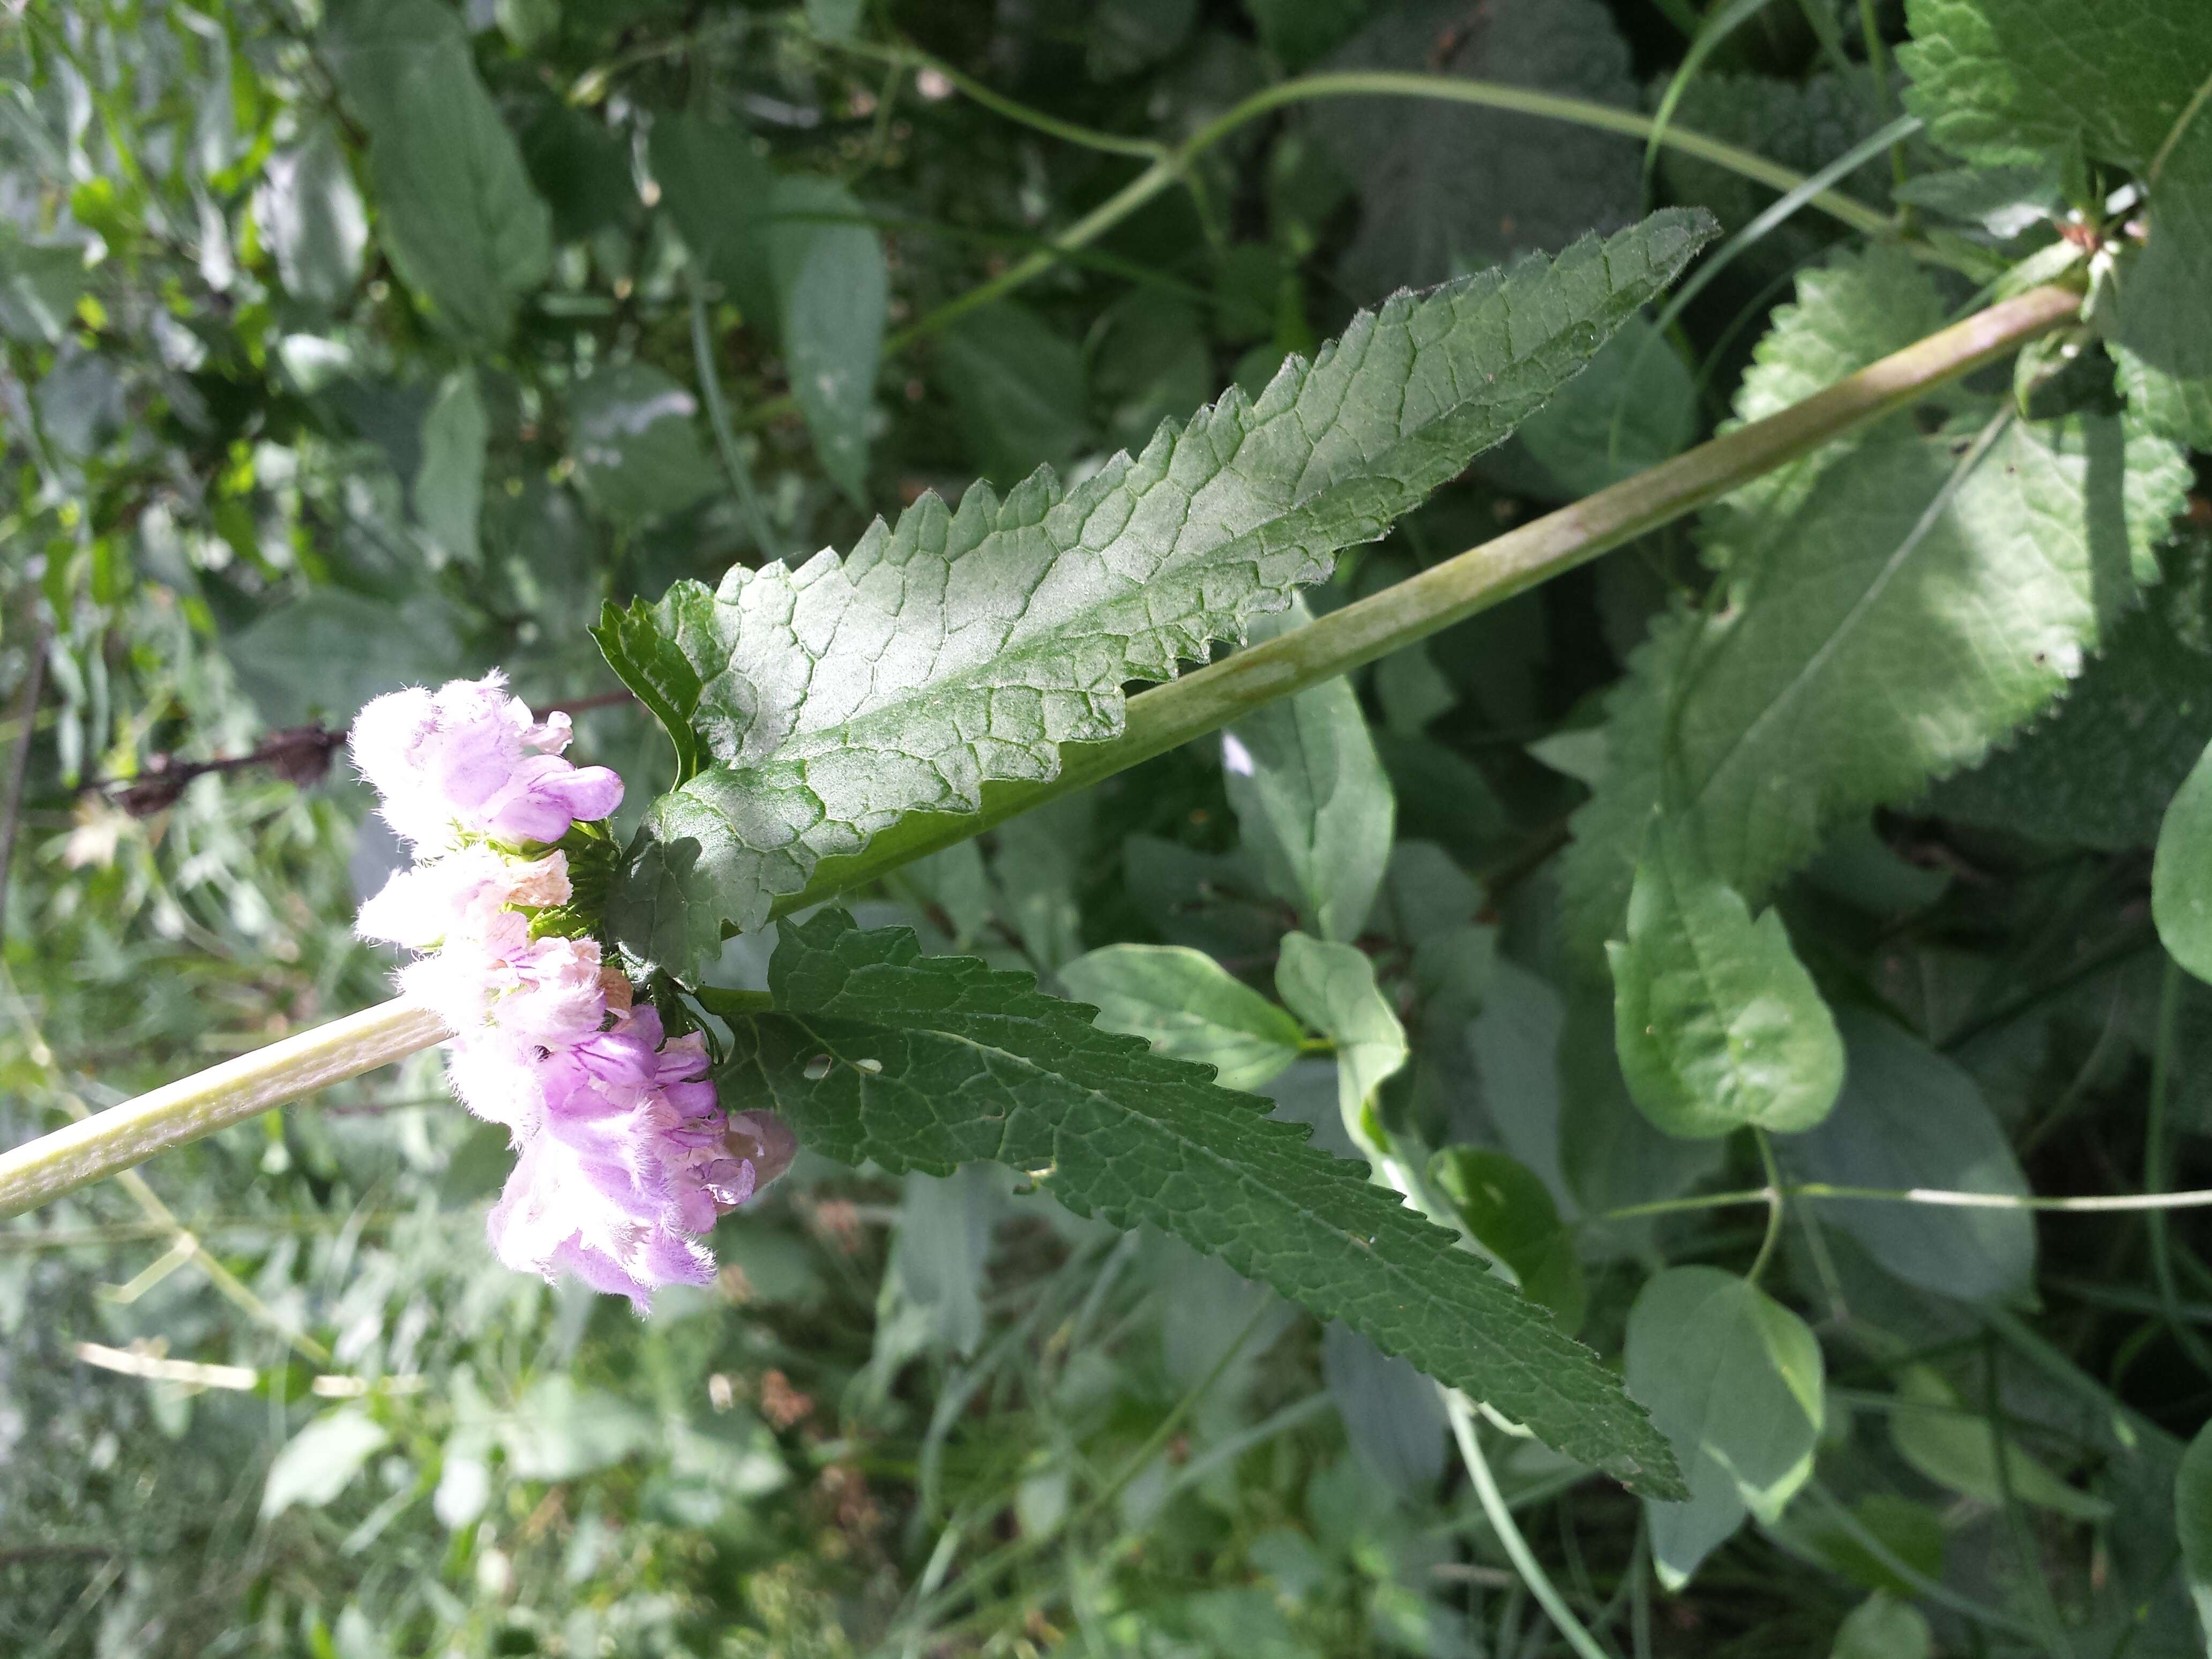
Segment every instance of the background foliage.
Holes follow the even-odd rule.
[[[1577,1613],[1619,1654],[2193,1654],[2212,1559],[2212,1470],[2197,1435],[2212,1395],[2212,1244],[2192,1212],[2036,1214],[2007,1200],[2195,1188],[2211,1176],[2212,927],[2194,901],[2212,797],[2212,519],[2188,445],[2212,445],[2212,322],[2201,289],[2212,210],[2212,32],[2193,0],[2112,0],[2059,32],[2025,1],[1125,0],[758,6],[579,0],[30,3],[0,20],[0,679],[5,865],[0,1132],[9,1141],[384,994],[388,960],[349,939],[351,907],[398,858],[330,738],[377,691],[500,665],[630,781],[628,827],[703,758],[617,688],[590,631],[602,611],[862,539],[872,515],[1052,465],[1078,489],[1232,384],[1249,392],[1385,297],[1686,204],[1738,234],[1523,427],[1307,596],[1322,612],[1806,394],[2034,276],[2094,279],[2093,324],[1437,639],[902,871],[852,901],[858,921],[1023,971],[1354,1152],[1345,1124],[1386,1126],[1487,1254],[1627,1380],[1677,1450],[1692,1501],[1647,1505],[1538,1443],[1481,1429],[1521,1530]],[[1449,1451],[1442,1403],[1417,1371],[1166,1237],[1075,1216],[1029,1182],[937,1151],[849,1168],[819,1153],[718,1231],[715,1290],[666,1293],[651,1319],[494,1267],[481,1228],[507,1155],[418,1058],[0,1230],[0,1647],[37,1654],[1538,1654],[1565,1650]],[[1654,113],[1844,191],[1840,218],[1705,156],[1579,124],[1404,98],[1302,100],[1220,133],[1104,233],[1041,256],[1173,146],[1285,76],[1371,69],[1499,82]],[[789,1002],[750,1031],[763,1088],[809,1063],[781,1028],[881,1010]],[[1840,1198],[1733,1201],[1771,1182],[1980,1193],[1984,1208]],[[727,941],[702,910],[710,986],[768,988],[770,933]],[[1089,1030],[1067,1038],[1158,1089],[1194,1074]],[[975,978],[991,1017],[1064,1018]],[[821,916],[790,951],[863,950]]]

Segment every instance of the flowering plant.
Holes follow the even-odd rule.
[[[506,1266],[548,1276],[568,1271],[599,1291],[628,1296],[642,1312],[658,1285],[711,1281],[715,1262],[698,1237],[787,1168],[796,1143],[778,1119],[761,1112],[730,1118],[720,1106],[702,1033],[668,1036],[658,1010],[636,1004],[629,978],[606,961],[577,900],[566,841],[606,847],[604,821],[622,801],[623,781],[610,768],[577,766],[562,757],[574,734],[564,713],[538,721],[498,674],[392,693],[364,707],[350,737],[356,767],[380,793],[382,814],[417,856],[360,908],[359,933],[420,953],[398,974],[407,997],[441,1013],[453,1031],[447,1068],[457,1093],[473,1113],[507,1129],[520,1156],[488,1224],[494,1250]]]

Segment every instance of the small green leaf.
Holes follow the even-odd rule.
[[[865,504],[870,421],[888,300],[888,270],[879,235],[865,220],[865,209],[842,185],[820,178],[778,179],[771,199],[770,266],[778,297],[782,340],[792,389],[810,429],[822,468],[855,504]]]
[[[2160,938],[2174,960],[2201,979],[2212,980],[2212,747],[2209,747],[2196,763],[2166,809],[2159,831],[2152,877],[2152,908]]]
[[[627,529],[686,508],[719,487],[720,479],[700,442],[696,420],[697,404],[691,392],[655,368],[634,361],[602,368],[575,386],[570,395],[571,449],[580,483],[590,497],[611,519]]]
[[[1646,1500],[1653,1556],[1662,1583],[1679,1590],[1708,1554],[1736,1530],[1748,1513],[1771,1522],[1809,1475],[1824,1413],[1824,1367],[1818,1342],[1802,1320],[1747,1282],[1713,1267],[1669,1268],[1645,1284],[1629,1314],[1625,1365],[1628,1386],[1675,1447],[1688,1483],[1690,1498],[1681,1504]]]
[[[2008,1143],[1972,1077],[1891,1020],[1848,1007],[1836,1016],[1849,1059],[1845,1084],[1835,1111],[1814,1131],[1778,1139],[1775,1149],[1786,1171],[1796,1179],[1886,1191],[1920,1188],[2020,1196],[2030,1190]],[[2032,1216],[2024,1209],[1966,1207],[1889,1200],[1820,1199],[1818,1214],[1845,1230],[1887,1271],[1923,1289],[1969,1301],[2002,1298],[2025,1291],[2033,1280],[2037,1244]]]
[[[389,1443],[389,1433],[356,1405],[333,1409],[312,1420],[286,1443],[269,1468],[259,1511],[265,1521],[295,1505],[320,1509],[338,1497],[359,1474],[370,1457]]]
[[[1373,1146],[1377,1139],[1370,1120],[1376,1094],[1382,1084],[1403,1067],[1411,1054],[1403,1026],[1376,985],[1372,962],[1355,947],[1318,940],[1294,931],[1284,937],[1276,971],[1276,987],[1285,1003],[1305,1024],[1328,1037],[1336,1046],[1340,1114],[1355,1146]]]
[[[487,346],[501,343],[512,331],[519,299],[544,279],[551,257],[550,212],[530,185],[517,145],[478,78],[459,15],[434,0],[341,0],[331,7],[322,31],[321,52],[349,112],[368,133],[370,168],[380,215],[376,234],[402,277],[429,306],[441,324],[464,342]]]
[[[911,813],[975,811],[986,781],[1052,779],[1062,743],[1105,741],[1122,731],[1127,681],[1164,678],[1326,572],[1337,549],[1373,538],[1571,377],[1618,324],[1668,283],[1710,234],[1702,216],[1670,210],[1610,239],[1389,302],[1308,362],[1291,361],[1255,404],[1234,390],[1183,428],[1164,427],[1139,458],[1116,457],[1072,491],[1041,473],[1001,498],[977,485],[954,514],[928,495],[889,526],[878,520],[848,556],[730,571],[717,592],[680,581],[653,613],[690,660],[702,688],[692,721],[716,764],[656,803],[610,911],[615,936],[637,957],[678,972],[717,947],[722,922],[758,928],[780,897],[801,890],[823,856],[853,853]]]
[[[2212,1425],[2207,1425],[2191,1442],[2180,1462],[2175,1485],[2175,1522],[2182,1553],[2183,1571],[2205,1641],[2212,1644]]]
[[[1754,922],[1741,895],[1712,874],[1695,848],[1695,836],[1655,821],[1646,838],[1628,908],[1626,940],[1607,946],[1616,988],[1616,1045],[1632,1098],[1659,1128],[1682,1138],[1719,1137],[1748,1124],[1780,1133],[1809,1128],[1828,1115],[1843,1085],[1844,1056],[1833,1018],[1793,949],[1778,913],[1771,908]]]
[[[1303,1129],[1270,1120],[1249,1097],[1215,1086],[1203,1071],[1091,1024],[1088,1010],[1037,993],[1029,975],[991,971],[973,959],[923,957],[908,930],[858,931],[842,912],[824,911],[803,924],[784,923],[769,975],[778,1012],[734,1018],[724,1087],[783,1112],[807,1144],[830,1158],[938,1173],[983,1159],[1024,1170],[1069,1207],[1121,1226],[1155,1224],[1407,1359],[1438,1380],[1486,1399],[1565,1453],[1661,1496],[1680,1492],[1666,1446],[1606,1369],[1444,1232],[1364,1178],[1359,1166],[1310,1146]]]
[[[696,775],[703,759],[692,720],[702,690],[697,673],[681,645],[690,596],[688,592],[659,610],[637,599],[625,610],[606,601],[599,623],[589,631],[611,669],[663,727],[676,751],[678,786]]]
[[[1580,1326],[1586,1304],[1586,1286],[1572,1232],[1562,1224],[1550,1191],[1536,1174],[1508,1154],[1471,1147],[1453,1147],[1433,1154],[1428,1169],[1431,1179],[1443,1191],[1474,1238],[1512,1269],[1526,1295],[1552,1310],[1562,1329],[1571,1333]]]
[[[1258,708],[1224,730],[1222,739],[1224,781],[1243,844],[1273,892],[1296,908],[1302,922],[1324,939],[1346,943],[1362,933],[1389,858],[1395,821],[1395,799],[1349,681],[1340,678]],[[1310,622],[1301,600],[1282,617],[1257,618],[1247,633],[1254,640],[1275,636]]]
[[[486,448],[490,425],[479,396],[475,373],[465,368],[448,376],[422,417],[422,460],[410,492],[416,517],[444,561],[472,566],[479,562],[478,524],[483,505]]]
[[[1928,1621],[1917,1607],[1878,1591],[1850,1612],[1840,1625],[1829,1659],[1933,1659],[1933,1635]]]
[[[1899,1379],[1899,1405],[1890,1416],[1891,1443],[1899,1455],[1914,1469],[1937,1485],[1992,1505],[2002,1504],[2006,1483],[2019,1503],[2048,1510],[2078,1521],[2101,1522],[2112,1514],[2111,1504],[2071,1487],[2007,1436],[2002,1438],[2004,1468],[1999,1471],[1999,1431],[1987,1419],[1965,1406],[1942,1375],[1927,1365],[1907,1366]]]
[[[1221,1087],[1256,1090],[1297,1059],[1305,1036],[1295,1019],[1222,969],[1212,957],[1186,947],[1122,944],[1099,949],[1064,965],[1058,975],[1071,997],[1097,1006],[1100,1027],[1147,1039],[1157,1053],[1214,1066]]]

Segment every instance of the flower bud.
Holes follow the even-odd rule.
[[[786,1172],[794,1158],[799,1146],[794,1133],[779,1115],[763,1109],[729,1114],[723,1139],[730,1156],[751,1164],[754,1171],[753,1196]]]

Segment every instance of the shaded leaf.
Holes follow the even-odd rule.
[[[2212,980],[2212,747],[2197,761],[2166,809],[2159,832],[2153,872],[2153,915],[2161,940],[2174,960],[2201,979]]]
[[[1428,1170],[1474,1237],[1512,1269],[1527,1297],[1550,1308],[1562,1329],[1571,1333],[1580,1325],[1586,1304],[1586,1288],[1571,1231],[1563,1224],[1549,1189],[1534,1171],[1504,1153],[1469,1147],[1451,1147],[1433,1155]]]
[[[1691,1492],[1686,1503],[1646,1502],[1654,1564],[1663,1586],[1679,1589],[1709,1553],[1736,1530],[1748,1513],[1771,1522],[1809,1475],[1824,1415],[1824,1366],[1818,1342],[1801,1319],[1748,1283],[1713,1267],[1670,1267],[1650,1279],[1638,1294],[1628,1320],[1625,1361],[1627,1384],[1675,1448]]]
[[[857,505],[866,501],[869,426],[888,297],[888,272],[879,235],[866,223],[837,222],[864,218],[864,209],[843,186],[823,179],[780,179],[774,186],[769,246],[787,372],[823,470]]]
[[[1840,1625],[1829,1659],[1933,1659],[1933,1635],[1927,1620],[1915,1607],[1878,1591],[1851,1611]]]
[[[1275,974],[1277,990],[1293,1014],[1335,1043],[1340,1115],[1355,1145],[1368,1146],[1377,1139],[1370,1121],[1377,1090],[1404,1066],[1411,1053],[1402,1024],[1376,986],[1372,961],[1353,946],[1321,941],[1295,931],[1284,937]]]
[[[458,14],[432,0],[341,0],[331,7],[322,33],[323,53],[349,110],[370,136],[370,166],[380,215],[376,234],[400,274],[450,331],[466,342],[487,347],[501,343],[512,330],[518,299],[544,280],[550,258],[550,215],[531,185],[514,142],[478,80]]]
[[[1899,1455],[1917,1472],[1936,1484],[1994,1506],[2002,1504],[2007,1483],[2018,1503],[2049,1510],[2077,1521],[2099,1522],[2111,1516],[2111,1504],[2070,1486],[2007,1436],[2002,1438],[2004,1465],[2002,1475],[1998,1465],[2000,1435],[1996,1425],[1962,1402],[1942,1374],[1925,1365],[1907,1366],[1899,1379],[1899,1406],[1890,1415],[1891,1442]]]
[[[484,474],[489,422],[480,398],[475,373],[465,368],[449,376],[423,416],[421,465],[415,477],[411,493],[415,513],[445,560],[473,565],[479,561],[478,523],[483,506]]]
[[[690,112],[665,112],[653,120],[648,152],[653,175],[688,247],[753,323],[772,328],[781,325],[770,258],[769,220],[776,180],[756,152],[749,131]]]
[[[2174,1499],[2176,1528],[2181,1546],[2183,1572],[2206,1641],[2212,1644],[2212,1425],[2208,1425],[2191,1440],[2181,1460],[2176,1480]]]
[[[1432,100],[1341,98],[1316,104],[1307,118],[1345,169],[1359,179],[1360,229],[1339,268],[1357,298],[1373,299],[1403,285],[1429,285],[1526,250],[1560,247],[1592,228],[1606,231],[1632,220],[1639,210],[1639,165],[1635,143],[1586,127]],[[1637,100],[1627,49],[1598,0],[1494,0],[1473,12],[1459,0],[1419,0],[1386,11],[1328,60],[1331,72],[1378,70],[1447,74],[1577,95],[1627,107]]]
[[[970,312],[945,331],[938,345],[934,374],[952,403],[967,444],[983,475],[1000,484],[1012,484],[1042,466],[1063,466],[1073,458],[1086,430],[1085,372],[1079,349],[1024,307],[1004,301]]]
[[[260,222],[286,292],[310,305],[333,311],[349,297],[360,276],[368,235],[366,211],[336,128],[326,121],[310,126],[298,145],[270,158],[259,210]]]
[[[623,526],[633,526],[686,508],[718,487],[719,477],[702,446],[696,422],[697,403],[690,391],[647,363],[631,362],[601,369],[575,386],[570,395],[571,451],[582,487],[603,512]]]
[[[358,1407],[345,1407],[329,1411],[308,1423],[286,1443],[271,1463],[264,1486],[259,1513],[264,1520],[295,1505],[320,1509],[338,1497],[359,1474],[370,1457],[389,1443],[389,1433]]]
[[[1817,1129],[1778,1139],[1775,1152],[1793,1179],[1888,1191],[1920,1188],[2019,1196],[2030,1190],[2002,1132],[1970,1075],[1890,1020],[1848,1007],[1836,1016],[1849,1055],[1845,1084],[1835,1110]],[[1939,1206],[1901,1201],[1821,1199],[1819,1215],[1847,1231],[1882,1267],[1913,1285],[1964,1300],[1989,1300],[2020,1294],[2032,1283],[2037,1247],[2033,1219],[2026,1210]]]

